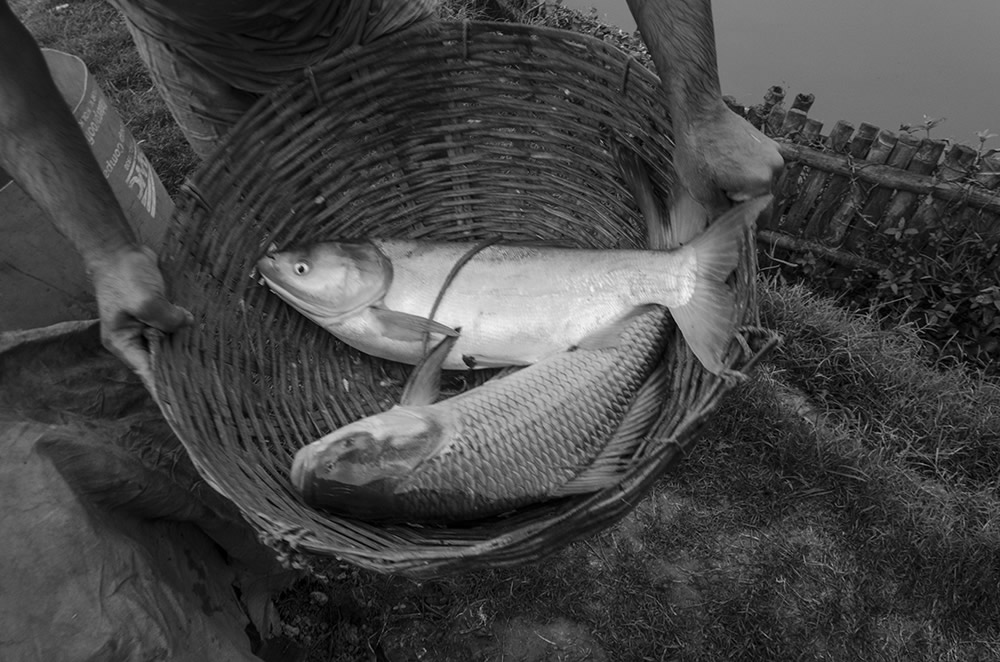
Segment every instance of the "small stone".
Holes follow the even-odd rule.
[[[344,640],[351,646],[356,646],[361,640],[361,635],[359,630],[356,626],[349,624],[344,626],[342,633]]]
[[[329,600],[329,596],[325,593],[321,591],[314,591],[310,593],[310,598],[313,603],[321,606],[326,604]]]

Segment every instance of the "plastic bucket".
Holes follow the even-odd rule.
[[[96,304],[81,258],[74,248],[54,227],[42,210],[4,173],[0,170],[0,331],[40,327],[63,321],[96,317]],[[80,58],[57,50],[43,49],[44,56],[56,84],[77,120],[127,219],[142,243],[158,249],[173,210],[173,204],[158,177],[126,126]]]

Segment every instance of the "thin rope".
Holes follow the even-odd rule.
[[[499,242],[503,238],[498,235],[491,238],[481,241],[465,252],[455,263],[447,275],[440,289],[428,315],[429,319],[433,321],[440,304],[443,299],[444,295],[458,273],[472,258],[483,250]],[[425,331],[422,352],[423,356],[427,355],[430,333]]]

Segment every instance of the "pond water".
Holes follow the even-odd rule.
[[[931,136],[978,145],[977,132],[988,128],[1000,135],[1000,0],[844,0],[819,2],[815,0],[714,0],[713,6],[722,90],[745,104],[757,103],[771,84],[784,86],[789,102],[796,93],[814,93],[817,99],[809,116],[824,122],[824,133],[840,118],[856,125],[863,121],[896,131],[901,123],[920,124],[926,116],[947,119],[931,131]],[[636,27],[624,0],[564,0],[563,4],[585,11],[594,6],[607,22],[631,31]],[[1000,138],[992,138],[986,147],[1000,148]]]

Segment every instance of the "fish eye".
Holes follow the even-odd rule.
[[[302,260],[297,262],[293,265],[293,269],[294,273],[301,276],[305,275],[310,271],[310,264],[306,261]]]

